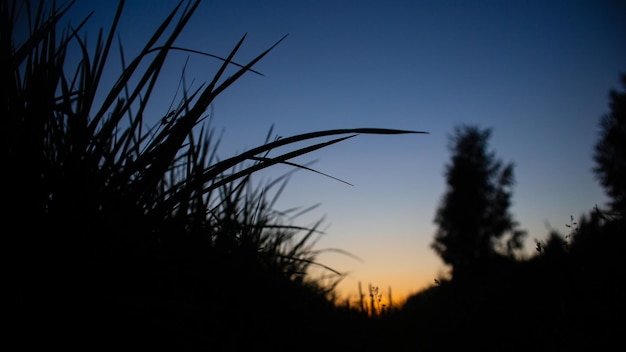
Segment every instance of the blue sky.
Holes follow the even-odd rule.
[[[337,288],[343,297],[355,299],[359,283],[380,286],[385,296],[389,286],[397,300],[426,286],[447,269],[430,247],[435,231],[434,214],[445,191],[444,167],[449,161],[448,138],[457,124],[474,124],[493,130],[489,145],[501,160],[515,163],[516,183],[511,211],[528,235],[527,247],[532,254],[535,239],[543,239],[551,227],[567,234],[569,220],[606,203],[605,195],[593,175],[593,147],[598,135],[598,118],[608,112],[608,89],[619,88],[619,74],[626,71],[626,3],[622,1],[324,1],[218,1],[203,0],[177,45],[225,57],[244,34],[248,34],[236,61],[246,63],[288,33],[288,37],[255,67],[265,76],[246,75],[215,100],[213,128],[224,133],[219,155],[224,158],[262,144],[271,125],[280,136],[337,128],[375,127],[427,131],[427,135],[378,136],[362,135],[295,160],[304,163],[317,160],[313,168],[354,184],[350,186],[303,170],[294,174],[276,206],[281,209],[322,204],[295,222],[306,226],[323,217],[325,234],[318,242],[317,248],[339,248],[362,258],[362,262],[330,251],[317,258],[323,263],[348,274]],[[135,54],[177,2],[127,0],[119,31],[127,56]],[[187,54],[174,53],[162,78],[162,86],[152,105],[155,121],[168,111]],[[68,16],[74,24],[90,10],[96,10],[86,33],[95,41],[95,28],[108,27],[117,2],[78,1]],[[196,86],[211,79],[219,61],[191,54],[186,73],[187,80]],[[271,179],[289,170],[281,167],[258,174],[257,179]]]

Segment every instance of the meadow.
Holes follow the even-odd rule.
[[[272,349],[277,350],[438,350],[460,347],[506,350],[605,349],[620,341],[624,331],[625,298],[623,217],[593,208],[566,237],[555,233],[547,243],[538,245],[536,255],[526,259],[500,258],[466,280],[443,278],[397,307],[380,306],[377,288],[368,285],[359,304],[350,306],[334,298],[334,285],[342,274],[318,261],[317,228],[292,225],[287,215],[274,210],[270,189],[278,196],[289,175],[259,186],[252,181],[256,172],[280,164],[314,173],[318,171],[291,161],[295,158],[363,134],[397,135],[427,132],[376,128],[326,130],[279,138],[269,130],[264,144],[222,161],[218,156],[219,139],[211,126],[210,104],[243,75],[258,74],[253,67],[283,39],[245,64],[236,63],[236,54],[247,38],[241,38],[227,57],[211,56],[222,63],[214,77],[199,88],[188,91],[181,76],[182,94],[175,107],[154,126],[146,126],[147,108],[168,54],[179,48],[174,44],[199,2],[176,8],[135,58],[122,59],[122,69],[114,84],[103,88],[103,74],[116,40],[114,34],[122,6],[106,32],[101,32],[93,51],[81,37],[81,26],[63,29],[61,20],[71,1],[49,12],[43,6],[26,12],[29,34],[23,41],[16,40],[16,2],[2,1],[2,132],[5,190],[3,219],[8,270],[10,337],[26,348],[58,347],[67,350],[164,350],[175,351]],[[311,276],[312,267],[323,269],[329,276]],[[75,65],[67,62],[71,54],[81,58]]]

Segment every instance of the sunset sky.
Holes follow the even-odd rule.
[[[379,286],[386,298],[390,286],[397,301],[433,283],[446,268],[430,246],[436,230],[433,218],[445,189],[444,169],[450,158],[447,141],[455,126],[464,123],[493,129],[489,146],[504,162],[514,162],[516,180],[511,211],[522,228],[528,231],[526,250],[532,254],[535,239],[543,239],[552,228],[566,234],[569,220],[607,202],[603,191],[593,174],[593,146],[598,139],[598,119],[608,111],[608,90],[621,89],[619,75],[626,72],[626,1],[384,1],[328,0],[276,1],[204,0],[176,45],[225,57],[244,34],[248,36],[234,61],[246,63],[288,33],[286,38],[254,67],[264,75],[247,74],[215,100],[212,126],[223,135],[218,155],[225,158],[263,143],[272,124],[275,134],[283,136],[336,128],[376,127],[426,131],[430,134],[390,136],[361,135],[295,160],[301,163],[315,161],[312,168],[349,182],[352,186],[311,172],[297,171],[277,204],[278,210],[321,205],[293,222],[304,227],[323,217],[324,234],[316,244],[317,249],[336,248],[350,252],[362,261],[335,252],[322,253],[317,260],[347,274],[337,289],[343,298],[357,299],[358,284]],[[133,57],[178,1],[127,0],[118,31],[127,57]],[[186,59],[190,57],[185,77],[195,87],[211,79],[219,62],[209,57],[184,53],[173,53],[151,106],[156,121],[167,113]],[[90,44],[95,42],[98,27],[109,27],[117,2],[78,0],[65,19],[76,25],[91,9],[95,12],[86,29]],[[272,179],[289,170],[286,166],[258,173],[257,180]],[[110,57],[113,69],[106,83],[111,85],[119,59],[116,53]]]

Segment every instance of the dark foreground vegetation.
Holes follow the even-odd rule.
[[[603,350],[620,343],[626,326],[623,320],[626,300],[625,272],[626,262],[620,248],[625,244],[623,219],[609,219],[602,212],[592,212],[581,221],[578,229],[568,241],[553,233],[546,244],[537,246],[542,249],[532,258],[525,260],[503,260],[485,263],[485,267],[465,278],[445,281],[410,298],[396,317],[400,336],[419,336],[419,339],[408,339],[403,346],[423,347],[428,350],[450,347],[474,346],[489,350]]]
[[[81,25],[60,31],[59,22],[70,3],[54,9],[4,0],[1,5],[2,161],[5,187],[2,217],[6,271],[6,334],[19,350],[107,350],[230,351],[259,349],[282,350],[440,350],[452,347],[511,350],[584,348],[602,349],[621,344],[625,314],[623,201],[608,211],[597,209],[582,217],[568,238],[554,233],[546,243],[538,243],[537,255],[523,260],[501,255],[477,262],[462,275],[438,280],[438,284],[409,298],[405,305],[372,316],[362,309],[342,306],[333,300],[333,286],[340,274],[316,261],[317,227],[303,228],[291,224],[288,217],[273,210],[267,191],[284,186],[283,178],[259,187],[251,182],[252,173],[279,163],[305,169],[289,160],[360,134],[393,134],[422,132],[364,128],[324,131],[274,140],[269,133],[266,144],[231,158],[219,161],[206,110],[219,94],[244,74],[259,74],[252,68],[271,48],[243,66],[233,60],[243,40],[224,59],[213,80],[196,90],[184,89],[185,95],[153,126],[146,126],[144,113],[168,52],[179,49],[173,44],[198,3],[180,4],[135,59],[122,59],[122,71],[113,87],[103,87],[101,81],[121,11],[112,21],[111,31],[100,36],[93,52],[80,36]],[[16,33],[17,6],[28,19],[29,34]],[[308,274],[311,266],[323,267],[331,276],[330,282]],[[64,59],[75,49],[83,60],[72,66]],[[309,146],[288,149],[297,142],[312,142]]]

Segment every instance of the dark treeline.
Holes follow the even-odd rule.
[[[545,241],[536,241],[536,254],[530,257],[521,257],[516,254],[526,233],[521,230],[508,212],[513,185],[513,164],[504,164],[486,149],[491,130],[471,126],[460,126],[451,140],[452,161],[446,172],[448,188],[434,220],[439,226],[432,247],[452,269],[452,277],[439,279],[436,285],[409,298],[403,308],[394,315],[395,328],[403,347],[423,348],[427,350],[468,346],[498,350],[560,350],[564,349],[583,350],[608,349],[617,344],[626,327],[622,319],[626,306],[626,260],[622,253],[624,246],[624,196],[626,192],[623,181],[626,150],[623,142],[626,136],[625,114],[626,92],[611,90],[609,96],[610,112],[600,119],[601,133],[595,147],[596,175],[612,200],[607,209],[593,208],[576,220],[572,216],[567,234],[551,232]],[[620,77],[626,89],[626,74]]]
[[[451,347],[518,350],[529,348],[551,349],[575,347],[602,348],[617,343],[624,328],[624,194],[624,93],[610,91],[610,113],[601,119],[602,132],[596,148],[596,174],[612,200],[609,209],[592,209],[571,224],[571,234],[552,233],[530,259],[517,256],[524,234],[508,211],[514,181],[512,164],[504,164],[485,150],[490,131],[473,126],[460,127],[451,141],[453,158],[447,173],[449,189],[434,219],[440,228],[432,247],[452,269],[452,276],[409,298],[403,306],[370,314],[362,307],[347,307],[336,302],[333,289],[342,274],[316,261],[317,226],[304,228],[293,225],[285,215],[272,210],[273,200],[266,198],[268,189],[284,187],[288,174],[257,189],[250,180],[254,172],[279,163],[292,165],[289,160],[359,134],[424,133],[383,129],[330,130],[279,139],[268,133],[266,144],[223,161],[216,156],[217,139],[213,134],[206,111],[215,98],[244,74],[258,74],[252,68],[273,46],[245,65],[233,60],[242,41],[224,59],[214,79],[198,90],[188,91],[156,126],[144,126],[144,113],[165,58],[199,2],[181,3],[136,58],[126,59],[115,85],[103,88],[100,80],[111,48],[115,47],[115,27],[123,6],[90,52],[81,34],[81,24],[73,28],[60,26],[70,2],[54,8],[18,1],[1,1],[0,8],[2,145],[5,187],[3,220],[5,244],[8,337],[19,349],[108,350],[228,351],[267,348],[273,350],[316,350],[330,348],[357,350],[439,350]],[[270,157],[269,152],[296,142],[313,143]],[[309,275],[312,266],[325,268],[330,280]],[[83,58],[73,68],[65,61],[69,54]],[[29,34],[17,33],[18,23],[28,23]]]

